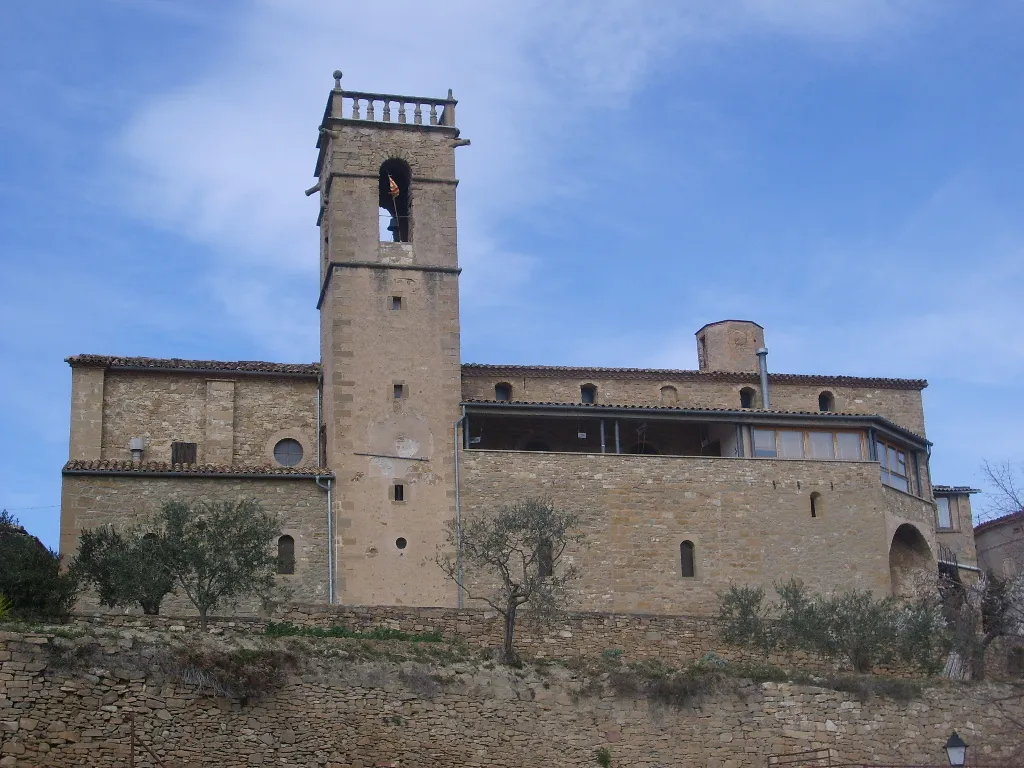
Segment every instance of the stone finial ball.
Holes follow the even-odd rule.
[[[339,80],[342,78],[343,74],[341,70],[335,70],[333,73],[333,77],[335,80]]]

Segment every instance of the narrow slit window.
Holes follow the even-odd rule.
[[[394,384],[393,396],[395,400],[403,399],[406,395],[405,388],[405,384]]]
[[[682,577],[687,578],[695,578],[695,547],[693,542],[685,539],[680,545],[681,573]]]
[[[404,484],[400,483],[395,483],[393,486],[393,500],[397,502],[405,501],[405,491]]]
[[[537,553],[537,557],[538,577],[542,579],[549,577],[553,574],[553,549],[550,541],[544,541],[538,546]]]
[[[403,301],[402,297],[398,296],[391,296],[391,310],[396,311],[400,311],[403,307]]]
[[[823,498],[819,492],[812,492],[810,495],[810,517],[815,518],[823,516],[824,510]]]
[[[283,535],[278,539],[277,570],[277,574],[287,575],[294,574],[295,570],[295,562],[294,539],[288,535]]]

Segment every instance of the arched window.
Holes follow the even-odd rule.
[[[695,547],[693,542],[685,539],[680,545],[681,573],[683,578],[695,578]]]
[[[277,570],[277,574],[294,574],[295,570],[294,539],[288,535],[283,535],[278,539]]]
[[[410,190],[412,173],[409,165],[404,160],[393,158],[382,163],[379,173],[379,205],[382,210],[382,222],[387,220],[387,227],[381,227],[381,241],[411,242],[411,201]]]
[[[536,556],[538,571],[538,577],[542,579],[549,577],[553,574],[553,548],[550,541],[543,541],[538,547]]]
[[[825,510],[825,505],[824,500],[821,494],[817,492],[812,492],[810,495],[810,515],[812,518],[823,517]]]
[[[741,407],[746,409],[755,407],[756,391],[752,388],[748,387],[744,387],[740,392]]]
[[[660,388],[660,403],[664,406],[672,406],[677,404],[678,400],[678,394],[676,388],[670,385],[667,385]]]
[[[512,388],[510,384],[506,383],[499,383],[495,385],[495,400],[500,401],[510,401],[512,398]]]
[[[581,402],[585,404],[592,404],[596,403],[597,395],[597,387],[593,384],[585,384],[581,386]]]
[[[824,412],[830,412],[835,410],[835,400],[833,394],[827,391],[824,391],[819,394],[818,401],[818,410]]]

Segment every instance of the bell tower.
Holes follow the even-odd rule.
[[[455,147],[466,144],[455,125],[455,99],[414,97],[343,90],[338,71],[320,127],[314,192],[320,191],[320,291],[323,461],[335,472],[331,515],[335,602],[347,604],[455,605],[458,592],[432,560],[444,540],[444,523],[455,516],[454,440],[461,399],[461,380],[456,206]]]

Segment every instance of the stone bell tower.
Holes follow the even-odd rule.
[[[458,593],[432,560],[444,540],[444,523],[456,515],[453,444],[461,397],[458,258],[457,249],[455,147],[466,144],[455,125],[455,98],[423,98],[342,90],[341,72],[337,72],[320,128],[316,169],[321,202],[319,220],[321,253],[320,288],[323,459],[336,474],[332,496],[335,602],[347,604],[455,605]]]

